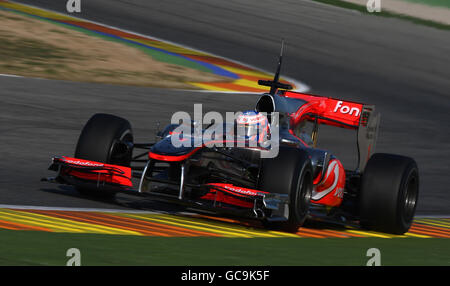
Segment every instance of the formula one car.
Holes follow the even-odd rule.
[[[131,124],[125,119],[109,114],[96,114],[89,119],[82,131],[77,144],[74,158],[62,156],[53,158],[50,170],[57,171],[57,176],[45,180],[72,185],[81,193],[93,196],[113,197],[118,192],[150,197],[168,202],[186,205],[196,209],[262,220],[267,227],[291,231],[295,231],[309,218],[330,220],[338,222],[349,221],[358,223],[365,228],[391,233],[401,234],[408,231],[414,216],[419,190],[419,175],[416,162],[411,158],[392,154],[374,153],[380,116],[375,112],[375,106],[326,97],[289,91],[292,87],[279,81],[282,57],[281,53],[274,79],[269,81],[260,80],[259,85],[270,86],[270,92],[262,94],[256,104],[255,110],[240,114],[233,123],[243,128],[243,134],[224,125],[226,131],[217,134],[211,139],[216,143],[232,143],[222,145],[202,140],[200,145],[174,146],[173,136],[178,136],[183,141],[193,142],[195,136],[188,134],[181,136],[177,130],[183,124],[171,124],[158,133],[159,141],[151,143],[134,143]],[[352,170],[344,167],[339,159],[329,151],[316,148],[318,139],[318,129],[319,125],[328,125],[357,131],[358,167]],[[262,144],[250,147],[247,143],[253,140],[260,142],[274,135],[275,126],[279,136],[268,146]],[[278,152],[277,156],[264,156],[274,145]],[[201,136],[209,129],[200,127]],[[197,128],[195,122],[189,122],[190,127]],[[133,153],[140,149],[145,151],[138,154]],[[132,181],[138,181],[134,186]]]

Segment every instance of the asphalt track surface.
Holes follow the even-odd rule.
[[[281,38],[285,38],[288,44],[283,71],[284,75],[300,80],[311,86],[313,93],[375,104],[383,116],[377,150],[411,156],[417,160],[421,176],[421,191],[417,211],[421,214],[450,214],[449,176],[450,160],[450,33],[400,20],[361,14],[352,11],[307,1],[159,1],[137,0],[132,1],[91,0],[83,2],[80,17],[164,39],[244,62],[266,70],[273,70]],[[72,188],[40,183],[38,179],[49,174],[46,170],[51,156],[57,154],[72,154],[82,126],[94,112],[109,112],[128,118],[134,127],[136,137],[141,140],[154,138],[155,122],[168,123],[172,113],[180,110],[193,111],[193,103],[204,103],[204,110],[228,111],[243,110],[253,107],[256,97],[252,95],[236,95],[192,92],[19,78],[0,77],[0,130],[1,134],[0,163],[0,204],[76,207],[137,208],[164,209],[168,206],[122,195],[114,202],[92,201],[79,196]],[[65,13],[65,1],[37,0],[26,0],[21,2]]]

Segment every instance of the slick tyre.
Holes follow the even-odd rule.
[[[419,171],[416,163],[412,158],[396,155],[379,153],[373,155],[369,160],[367,164],[362,178],[359,202],[360,216],[361,225],[366,228],[383,232],[397,234],[402,234],[408,231],[412,223],[417,204],[419,189]]]
[[[75,158],[83,159],[110,164],[125,166],[129,166],[132,158],[133,135],[131,126],[129,122],[123,118],[108,114],[94,114],[88,121],[84,127],[78,140],[75,153]],[[82,188],[76,188],[81,194],[102,198],[110,199],[115,196],[115,192],[99,192],[101,191]]]
[[[287,221],[279,222],[275,222],[267,220],[264,221],[265,226],[269,228],[282,230],[291,232],[295,232],[302,226],[306,219],[308,214],[312,192],[313,184],[312,165],[307,153],[302,150],[283,146],[280,146],[278,157],[267,159],[262,159],[259,187],[263,191],[271,193],[287,194],[289,198],[289,216]]]

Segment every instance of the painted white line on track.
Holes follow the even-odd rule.
[[[236,91],[221,91],[217,90],[195,89],[186,89],[166,88],[150,86],[136,85],[132,87],[143,88],[155,89],[179,92],[205,93],[216,94],[224,94],[245,95],[261,95],[263,92]],[[76,84],[83,84],[106,85],[110,85],[124,87],[130,87],[130,85],[107,83],[89,82],[75,81],[60,79],[52,79],[36,77],[21,76],[4,74],[0,74],[0,76],[16,78],[35,80],[52,81],[65,82],[71,84],[71,83]]]
[[[328,4],[320,2],[319,2],[312,0],[300,0],[303,2],[308,2],[313,4],[314,5],[318,6],[323,7],[330,10],[337,10],[344,13],[352,14],[363,15],[363,13],[357,10],[341,7],[332,4]]]
[[[166,88],[150,86],[136,85],[132,87],[143,88],[156,89],[178,92],[204,93],[217,94],[223,94],[246,95],[261,95],[263,92],[236,91],[224,91],[214,90],[198,89],[200,90],[194,89],[186,89]],[[65,82],[71,84],[83,84],[106,85],[111,85],[123,87],[130,87],[129,85],[109,83],[88,82],[75,81],[60,79],[52,79],[36,77],[21,76],[15,75],[4,74],[0,74],[0,76],[26,79],[35,80],[52,81]]]
[[[5,77],[10,77],[19,78],[23,78],[23,76],[11,74],[0,74],[0,76]]]
[[[252,95],[257,94],[255,95],[260,95],[264,92],[259,92],[241,91],[226,91],[212,90],[208,90],[204,89],[198,90],[192,89],[194,90],[188,89],[169,89],[172,91],[190,92],[207,93],[211,93],[230,94],[247,94]]]

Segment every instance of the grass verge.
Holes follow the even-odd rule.
[[[402,0],[405,1],[414,3],[418,3],[431,6],[445,7],[450,8],[450,1],[446,0]]]
[[[313,1],[345,8],[355,10],[360,12],[366,14],[391,18],[396,18],[423,25],[443,30],[450,30],[450,25],[445,24],[428,20],[421,19],[414,17],[402,14],[395,13],[382,10],[381,12],[372,13],[368,12],[366,7],[361,5],[356,4],[339,0],[313,0]]]
[[[212,265],[216,266],[227,265],[277,266],[300,265],[355,265],[364,266],[370,257],[366,257],[368,248],[378,248],[381,252],[381,265],[450,265],[450,239],[397,238],[393,239],[363,238],[352,238],[344,239],[334,238],[324,239],[302,238],[213,238],[209,237],[189,238],[167,238],[111,235],[54,233],[26,231],[0,230],[0,265],[65,265],[68,259],[65,252],[70,248],[78,248],[81,253],[81,265],[158,265],[163,266],[170,265],[179,266]]]

